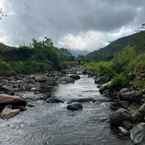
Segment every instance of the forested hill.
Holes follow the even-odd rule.
[[[145,40],[144,42],[145,35],[145,31],[141,31],[141,32],[136,33],[132,35],[118,39],[119,40],[114,41],[107,46],[101,49],[100,49],[97,51],[92,52],[87,55],[86,54],[86,59],[89,60],[94,60],[98,61],[103,60],[111,60],[115,54],[116,54],[126,47],[130,46],[131,47],[137,48],[139,52],[145,51]]]
[[[51,39],[46,38],[42,39],[44,40],[38,41],[34,39],[33,40],[30,45],[21,46],[17,47],[11,47],[4,44],[0,43],[0,74],[22,73],[31,73],[44,72],[50,69],[55,69],[60,68],[64,61],[72,60],[73,58],[72,54],[66,49],[63,48],[61,49],[54,46],[52,41],[51,40]]]

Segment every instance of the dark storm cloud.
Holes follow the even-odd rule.
[[[10,5],[10,10],[14,13],[11,15],[1,24],[4,33],[8,35],[10,40],[16,43],[21,42],[28,41],[34,37],[38,38],[47,35],[53,39],[57,42],[59,38],[60,38],[68,34],[76,34],[80,32],[86,32],[91,30],[106,33],[117,30],[124,26],[132,25],[136,25],[142,23],[143,15],[144,15],[145,3],[143,0],[14,0],[8,1],[10,0],[6,0]]]

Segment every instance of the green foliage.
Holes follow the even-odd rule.
[[[8,62],[1,60],[0,61],[0,75],[16,74],[19,73],[24,74],[39,73],[46,72],[48,70],[52,69],[52,66],[46,62],[42,61],[44,62],[36,61],[18,61]]]
[[[11,74],[20,73],[27,74],[32,73],[45,72],[51,69],[60,69],[64,63],[64,61],[71,60],[73,60],[73,58],[71,54],[68,50],[64,49],[60,49],[54,46],[52,40],[48,38],[45,37],[44,39],[39,41],[34,39],[33,39],[31,44],[28,46],[21,46],[17,48],[15,47],[11,47],[1,44],[0,45],[0,75],[5,74]]]
[[[114,71],[113,67],[113,63],[110,61],[106,62],[108,61],[100,61],[100,62],[86,63],[84,65],[86,68],[96,73],[96,74],[103,75],[109,75],[110,77],[114,76],[116,72]]]
[[[114,68],[118,73],[126,71],[129,64],[131,62],[136,58],[137,54],[136,50],[134,49],[136,48],[130,47],[126,47],[128,48],[124,48],[122,51],[115,55],[112,61],[114,66]]]
[[[122,74],[117,74],[112,80],[111,84],[111,88],[119,88],[127,86],[129,82],[128,78],[125,74],[121,73]]]
[[[8,63],[6,61],[0,60],[0,73],[1,75],[14,73],[13,72],[12,66]]]

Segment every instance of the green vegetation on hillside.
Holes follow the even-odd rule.
[[[145,88],[145,51],[140,52],[135,48],[130,46],[131,47],[127,46],[129,47],[126,47],[121,51],[115,55],[114,56],[111,61],[102,61],[86,62],[84,65],[86,68],[96,73],[98,77],[99,76],[109,76],[110,78],[111,83],[110,88],[120,88],[125,87],[130,85],[138,89],[142,89]]]
[[[33,39],[31,44],[27,46],[21,46],[17,48],[13,47],[10,47],[3,44],[0,44],[0,75],[4,75],[21,73],[26,74],[32,73],[47,72],[48,70],[55,69],[60,69],[63,65],[63,63],[64,61],[73,60],[73,56],[65,49],[60,49],[54,46],[52,41],[50,40],[52,39],[45,38],[45,39],[40,41]]]
[[[141,32],[136,33],[132,35],[118,39],[119,40],[114,41],[107,46],[97,51],[92,52],[87,55],[85,59],[87,60],[94,61],[106,61],[111,60],[114,56],[115,55],[121,51],[125,48],[129,46],[136,48],[138,52],[140,52],[145,51],[145,40],[144,42],[145,35],[145,31],[141,31]]]

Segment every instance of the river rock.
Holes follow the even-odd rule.
[[[73,111],[82,110],[83,108],[82,104],[80,103],[75,102],[67,105],[67,109]]]
[[[26,104],[26,101],[24,99],[17,96],[6,95],[4,94],[0,94],[0,109],[3,109],[5,106],[10,105],[14,108],[18,108],[22,106],[24,106],[25,108]]]
[[[99,90],[101,94],[102,93],[103,95],[104,92],[110,88],[111,82],[112,81],[110,81],[106,83],[101,85]]]
[[[121,108],[111,114],[110,117],[110,122],[112,127],[115,127],[122,126],[124,121],[132,121],[132,117],[130,113],[125,109],[123,108]]]
[[[124,93],[129,92],[129,89],[127,88],[122,88],[119,92],[120,94]]]
[[[145,123],[141,123],[139,124],[134,127],[133,128],[130,132],[130,137],[134,144],[139,145],[145,145]]]
[[[76,80],[79,80],[80,78],[80,76],[78,75],[71,75],[70,77]]]
[[[39,76],[34,76],[34,78],[36,82],[45,83],[47,81],[48,77],[44,75],[37,75]]]
[[[122,100],[130,102],[141,102],[142,98],[142,96],[140,96],[140,95],[137,91],[131,90],[127,90],[129,91],[125,90],[127,91],[123,90],[125,91],[121,90],[119,93],[119,97],[121,101]]]
[[[56,97],[51,97],[47,99],[47,103],[63,103],[65,102],[61,99]]]
[[[141,106],[133,116],[134,117],[134,121],[137,122],[144,121],[145,113],[145,103],[142,105]]]
[[[124,135],[129,135],[129,131],[123,127],[121,126],[118,127],[120,133]]]
[[[20,111],[20,109],[12,109],[11,107],[7,106],[2,110],[2,111],[0,115],[1,118],[4,119],[8,119],[13,117],[17,115]]]
[[[116,102],[112,102],[110,106],[111,109],[114,110],[118,110],[119,108],[123,108],[127,109],[129,105],[129,102],[127,101],[120,101]]]
[[[93,98],[89,97],[85,98],[78,98],[72,99],[68,102],[69,104],[75,102],[83,103],[90,102],[95,102],[97,101]]]
[[[109,81],[110,81],[110,77],[108,76],[103,75],[105,76],[100,76],[95,78],[95,83],[98,84],[103,84]]]
[[[49,85],[44,83],[43,83],[39,85],[41,86],[40,87],[39,92],[42,93],[46,93],[51,92],[54,87],[54,86]]]
[[[58,83],[62,84],[73,83],[74,83],[75,79],[72,78],[68,76],[64,77],[61,77],[63,78],[59,79]]]

